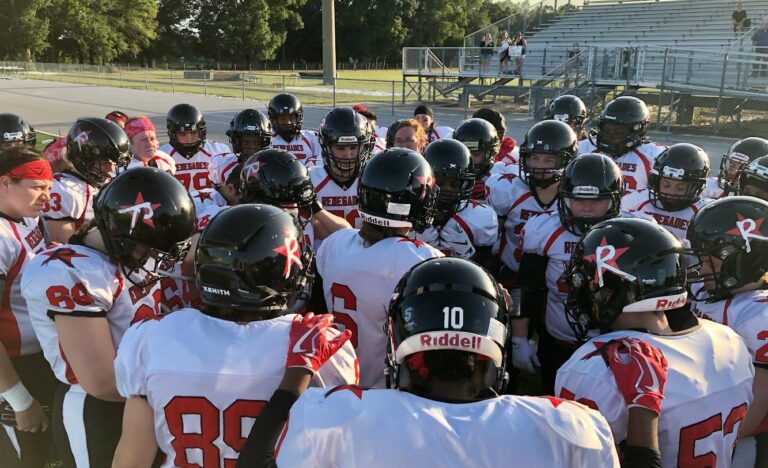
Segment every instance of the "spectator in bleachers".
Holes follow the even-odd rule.
[[[739,3],[736,8],[736,9],[732,14],[732,24],[734,33],[743,32],[747,30],[751,24],[750,20],[747,17],[747,13],[743,6],[743,3]]]
[[[526,54],[527,42],[521,32],[517,32],[509,45],[509,57],[515,60],[516,67],[514,74],[520,76],[521,74],[523,63]]]
[[[762,55],[756,56],[756,60],[763,63],[761,64],[755,64],[755,67],[753,71],[753,76],[758,76],[758,72],[762,76],[768,76],[768,19],[763,21],[761,29],[757,30],[752,37],[752,41],[755,48],[755,52]]]
[[[493,55],[494,51],[494,43],[493,38],[490,32],[485,34],[480,44],[481,49],[480,53],[481,59],[481,73],[488,73],[490,66],[490,60]]]
[[[500,73],[504,74],[508,72],[509,56],[509,47],[511,40],[508,31],[503,29],[500,36]]]

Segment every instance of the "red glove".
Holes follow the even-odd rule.
[[[666,382],[668,365],[666,358],[661,351],[647,343],[634,338],[626,338],[619,340],[614,340],[606,344],[603,353],[614,376],[615,380],[628,408],[641,407],[660,415],[664,386]]]
[[[297,317],[291,325],[288,352],[286,362],[286,369],[297,367],[305,368],[314,373],[334,355],[351,337],[351,331],[346,330],[342,333],[332,327],[333,323],[333,316],[329,314],[314,315],[312,312],[306,315]]]

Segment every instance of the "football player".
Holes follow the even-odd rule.
[[[357,190],[360,169],[372,152],[374,137],[370,132],[370,126],[365,117],[348,107],[337,107],[326,114],[318,130],[319,142],[322,149],[323,165],[310,169],[309,174],[315,191],[322,206],[331,213],[345,219],[352,227],[360,228],[362,221],[359,216]]]
[[[627,191],[635,191],[647,188],[651,169],[656,158],[666,147],[662,145],[651,142],[647,135],[647,131],[650,120],[650,113],[645,103],[640,99],[629,96],[621,96],[609,102],[604,108],[600,117],[598,130],[596,134],[590,136],[579,143],[579,154],[597,152],[607,154],[615,159],[622,171]]]
[[[685,239],[686,231],[692,217],[711,200],[701,198],[710,168],[710,159],[706,152],[698,146],[686,143],[679,143],[671,146],[662,152],[653,163],[648,188],[627,194],[623,197],[622,206],[625,210],[642,212],[652,217],[681,241]]]
[[[337,323],[352,331],[352,340],[361,363],[360,383],[370,387],[383,387],[385,382],[383,357],[386,347],[386,340],[383,330],[386,306],[397,282],[410,267],[424,259],[441,256],[440,252],[424,242],[407,238],[411,230],[421,232],[431,224],[439,192],[429,163],[418,153],[402,148],[393,148],[372,156],[363,169],[358,186],[359,208],[363,223],[360,229],[340,229],[324,239],[317,252],[316,263],[328,310],[334,314]]]
[[[376,114],[365,106],[360,104],[353,106],[353,110],[357,112],[367,119],[373,129],[374,143],[372,153],[376,153],[386,149],[386,136],[388,128],[377,125],[378,119]]]
[[[745,341],[755,367],[754,381],[751,385],[755,399],[749,408],[739,430],[741,438],[765,432],[768,428],[764,422],[768,410],[768,354],[765,349],[768,338],[768,292],[766,288],[768,273],[768,226],[763,223],[768,217],[768,202],[751,197],[730,196],[712,202],[701,210],[690,222],[687,237],[695,260],[689,266],[689,281],[703,285],[703,290],[694,292],[692,287],[695,312],[702,317],[732,328]]]
[[[413,119],[417,121],[424,131],[427,137],[427,144],[442,138],[449,138],[452,134],[454,130],[450,127],[446,126],[436,126],[433,110],[429,106],[423,105],[419,105],[414,109]]]
[[[124,129],[130,141],[130,146],[133,157],[127,166],[127,169],[138,167],[156,167],[173,175],[176,170],[176,164],[173,158],[168,154],[159,150],[159,143],[157,139],[155,126],[149,118],[145,116],[140,116],[128,120],[125,125]]]
[[[239,163],[243,163],[251,156],[259,151],[270,147],[273,133],[273,129],[269,117],[262,112],[254,109],[244,109],[234,116],[226,133],[229,138],[230,144],[234,153],[237,157]]]
[[[94,203],[94,228],[80,230],[69,244],[52,246],[28,262],[21,275],[21,288],[35,332],[47,360],[61,384],[56,392],[53,410],[54,442],[67,467],[109,467],[120,435],[124,403],[116,388],[113,361],[122,336],[131,324],[162,313],[160,305],[163,294],[157,277],[183,257],[194,229],[194,207],[188,192],[172,175],[147,166],[123,172],[102,190]]]
[[[500,165],[494,164],[492,170],[500,170],[505,167],[509,169],[502,172],[510,172],[517,173],[517,168],[519,157],[519,151],[516,140],[506,134],[506,127],[504,115],[494,109],[486,108],[480,108],[473,114],[472,118],[479,118],[487,121],[493,125],[496,130],[498,136],[501,140],[499,151],[494,158],[495,163],[504,163]]]
[[[615,162],[607,156],[599,154],[586,154],[578,157],[569,163],[564,172],[563,179],[558,190],[557,211],[533,217],[525,225],[522,231],[521,257],[519,275],[521,290],[520,317],[512,320],[512,364],[518,369],[534,372],[537,367],[541,367],[542,385],[542,394],[553,394],[557,369],[569,358],[579,345],[579,340],[566,319],[564,304],[567,298],[568,288],[565,282],[565,268],[579,240],[594,224],[620,215],[623,180],[620,170]],[[531,319],[539,333],[538,350],[534,351],[528,340]]]
[[[610,428],[602,416],[582,405],[550,397],[499,396],[492,390],[502,387],[508,312],[501,290],[488,272],[466,259],[430,259],[413,267],[398,284],[387,314],[388,365],[391,389],[367,389],[351,385],[328,390],[306,389],[312,371],[297,368],[287,369],[281,384],[255,422],[238,465],[242,468],[304,465],[309,463],[319,466],[386,466],[390,467],[457,466],[498,466],[501,460],[514,460],[514,465],[557,467],[564,466],[619,467]],[[310,356],[320,362],[334,347],[320,344]],[[287,427],[279,444],[277,440],[287,421]],[[387,437],[371,437],[372,431]]]
[[[207,129],[203,115],[195,106],[188,104],[177,104],[169,110],[166,120],[169,142],[161,146],[160,150],[169,154],[174,160],[176,164],[176,171],[175,176],[185,187],[192,196],[199,190],[214,187],[209,172],[217,172],[217,168],[209,168],[209,164],[215,160],[224,160],[221,155],[231,154],[230,148],[225,144],[206,139]]]
[[[422,154],[429,142],[426,134],[420,124],[414,119],[400,120],[394,130],[393,141],[393,147],[401,148],[405,148],[418,153]]]
[[[390,148],[395,147],[395,135],[398,128],[400,124],[404,120],[396,120],[391,123],[386,132],[385,145],[385,150]]]
[[[4,150],[17,146],[26,145],[34,148],[37,142],[36,133],[32,127],[19,115],[10,113],[0,113],[0,150]]]
[[[556,390],[558,396],[580,402],[601,412],[611,426],[615,442],[624,444],[623,453],[630,466],[663,467],[695,466],[730,467],[734,444],[746,425],[745,415],[752,400],[752,379],[754,374],[745,343],[728,327],[693,317],[690,326],[678,331],[671,327],[665,312],[687,308],[686,277],[682,244],[668,231],[647,220],[619,218],[596,224],[577,245],[567,271],[567,282],[571,290],[566,307],[576,330],[583,336],[588,328],[599,327],[604,333],[581,346],[557,372]]]
[[[50,197],[42,210],[47,240],[52,242],[67,243],[73,234],[93,219],[93,200],[99,191],[110,179],[118,167],[125,167],[130,162],[130,142],[123,129],[113,122],[98,118],[79,118],[71,129],[67,137],[67,157],[73,166],[72,170],[55,175]]]
[[[738,192],[739,195],[752,196],[763,200],[768,201],[768,153],[766,155],[758,158],[753,161],[742,171],[739,179]]]
[[[495,212],[487,205],[470,199],[475,181],[475,175],[470,152],[466,146],[459,141],[447,138],[431,142],[423,155],[432,168],[440,192],[432,225],[422,233],[414,233],[416,239],[426,242],[447,256],[471,259],[493,271],[495,261],[491,251],[498,237],[498,222]]]
[[[550,120],[559,120],[568,124],[576,133],[580,141],[585,140],[587,136],[584,126],[587,116],[587,110],[585,104],[578,96],[572,95],[561,95],[552,100],[545,113],[545,119]]]
[[[486,120],[478,118],[472,118],[462,122],[455,130],[452,137],[465,145],[470,151],[472,163],[472,169],[475,175],[475,184],[472,191],[472,199],[486,202],[487,196],[485,184],[491,175],[495,156],[499,153],[500,142],[495,128]],[[501,165],[506,165],[506,163],[497,163]]]
[[[115,123],[122,128],[124,128],[129,118],[124,112],[117,110],[113,110],[107,114],[104,118]]]
[[[302,104],[296,96],[288,93],[281,93],[273,97],[268,104],[268,115],[274,131],[270,148],[285,150],[295,155],[303,165],[309,168],[322,164],[321,149],[315,132],[302,129],[304,116]]]
[[[543,121],[536,124],[528,131],[520,152],[520,178],[510,174],[494,174],[488,180],[489,202],[499,218],[499,224],[504,226],[497,251],[503,264],[498,278],[507,289],[516,289],[516,281],[521,255],[521,232],[527,220],[541,213],[551,213],[555,211],[559,183],[565,167],[577,154],[577,136],[567,124],[557,121]]]
[[[160,320],[146,320],[130,328],[124,335],[115,362],[117,389],[126,399],[122,434],[112,467],[152,467],[158,445],[165,455],[164,467],[199,466],[211,467],[234,466],[254,419],[279,384],[284,372],[284,362],[275,356],[287,349],[293,365],[306,365],[302,356],[317,343],[311,327],[301,328],[314,319],[285,313],[311,280],[310,272],[312,255],[296,219],[278,208],[266,205],[247,204],[228,209],[213,219],[200,237],[195,257],[195,280],[203,305],[200,310],[187,308],[165,316]],[[347,333],[328,330],[328,340],[335,341],[339,348],[323,365],[316,368],[310,385],[324,387],[357,383],[357,361]]]
[[[705,192],[705,196],[712,198],[719,198],[723,196],[732,195],[736,193],[738,189],[737,183],[742,170],[752,161],[763,156],[768,155],[768,140],[756,137],[750,137],[738,141],[733,144],[722,158],[717,179],[717,186],[715,187],[713,183],[709,183]]]
[[[43,155],[27,145],[0,148],[0,290],[2,294],[0,332],[0,420],[4,430],[0,432],[0,460],[9,466],[42,467],[46,464],[51,442],[48,418],[43,408],[49,409],[52,405],[56,380],[42,353],[30,321],[27,305],[21,293],[19,274],[24,265],[45,247],[44,237],[38,222],[41,206],[48,201],[53,178],[51,167]]]

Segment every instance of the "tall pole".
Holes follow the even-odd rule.
[[[325,85],[331,85],[335,83],[336,71],[335,29],[335,21],[334,0],[322,0],[322,19],[323,65],[323,80]]]

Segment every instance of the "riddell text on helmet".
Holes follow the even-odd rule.
[[[479,336],[467,337],[463,337],[456,333],[447,332],[439,335],[432,334],[432,335],[425,334],[420,336],[420,343],[422,347],[442,347],[449,346],[462,348],[470,350],[479,350],[481,347],[481,339]]]

